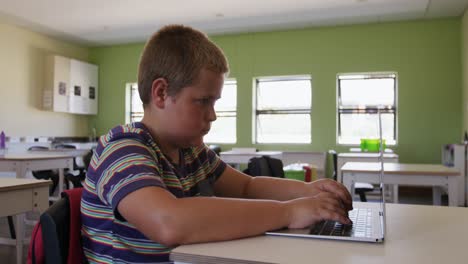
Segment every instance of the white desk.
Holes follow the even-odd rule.
[[[42,154],[57,155],[61,155],[65,154],[70,156],[77,157],[83,156],[87,154],[91,149],[44,149],[39,149],[37,150],[30,150],[26,152],[19,153],[15,153],[15,155],[16,155],[24,153],[37,154]]]
[[[202,263],[206,264],[239,263],[286,263],[303,264],[318,263],[339,264],[343,263],[354,264],[375,264],[408,263],[420,264],[437,263],[465,263],[468,258],[468,229],[466,225],[468,221],[468,209],[464,208],[393,204],[387,204],[387,224],[385,240],[383,244],[379,244],[311,239],[263,236],[224,242],[207,243],[181,246],[173,250],[170,258],[178,263]]]
[[[235,168],[239,169],[241,164],[247,164],[250,159],[254,157],[267,156],[281,160],[285,166],[294,163],[307,163],[313,165],[317,168],[317,174],[318,178],[324,178],[326,169],[326,160],[327,152],[312,152],[290,151],[268,151],[250,152],[230,151],[220,152],[220,158],[226,163],[234,165]]]
[[[378,162],[379,160],[379,153],[356,152],[352,152],[348,153],[338,153],[337,156],[337,180],[338,182],[342,182],[342,178],[341,169],[343,165],[347,162]],[[384,158],[384,162],[397,163],[398,161],[399,156],[397,154],[393,153],[384,153],[383,160]]]
[[[47,152],[37,151],[39,152],[18,153],[6,154],[0,156],[0,172],[16,172],[16,178],[25,178],[27,171],[42,170],[59,169],[59,174],[58,197],[50,197],[53,200],[59,199],[60,194],[63,190],[64,177],[63,170],[65,168],[73,169],[73,159],[76,153],[76,152],[63,151],[62,153],[56,152]]]
[[[378,153],[360,152],[354,151],[356,152],[342,153],[337,154],[337,181],[342,183],[342,176],[341,169],[343,165],[347,162],[378,162],[380,154]],[[392,200],[396,203],[398,202],[399,193],[398,190],[398,185],[394,185],[390,186],[386,186],[386,190],[392,190],[388,193]],[[394,153],[384,153],[383,158],[384,162],[397,163],[399,156]]]
[[[254,157],[269,156],[273,158],[281,159],[282,155],[282,152],[278,151],[268,151],[248,152],[226,151],[220,153],[220,157],[225,163],[232,164],[237,168],[239,168],[240,164],[247,164],[250,159]]]
[[[440,205],[441,187],[448,187],[448,192],[449,206],[458,206],[458,177],[462,177],[457,169],[437,164],[412,164],[390,163],[384,163],[384,184],[406,185],[421,186],[428,186],[433,187],[433,204]],[[341,169],[344,184],[353,195],[354,193],[354,182],[366,182],[378,184],[379,180],[380,163],[376,162],[347,162]]]
[[[77,165],[82,167],[85,166],[83,159],[83,157],[91,151],[91,149],[83,148],[81,149],[52,149],[40,150],[42,149],[34,150],[30,150],[26,153],[38,153],[55,154],[62,155],[64,154],[72,156],[76,159],[73,160],[75,161]]]
[[[370,152],[364,152],[360,147],[358,148],[350,148],[349,151],[351,152],[368,153]],[[385,148],[384,151],[386,153],[393,153],[393,149],[387,148]]]
[[[16,215],[16,239],[0,238],[0,244],[16,245],[16,259],[18,264],[22,263],[24,236],[24,212],[35,211],[44,212],[48,207],[48,198],[50,181],[43,180],[27,179],[0,178],[0,199],[1,203],[0,210],[0,217]]]

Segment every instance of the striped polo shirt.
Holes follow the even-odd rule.
[[[164,263],[169,262],[169,254],[172,249],[149,239],[119,214],[117,207],[122,198],[134,191],[147,186],[156,186],[166,189],[178,198],[189,197],[210,193],[211,187],[227,166],[218,156],[205,145],[181,150],[180,164],[174,165],[165,157],[145,126],[141,123],[137,122],[131,124],[115,127],[106,135],[101,137],[88,169],[81,204],[83,246],[86,257],[90,263]]]

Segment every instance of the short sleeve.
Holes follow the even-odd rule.
[[[208,166],[207,167],[207,175],[210,183],[214,183],[222,174],[226,168],[226,163],[220,159],[220,158],[215,152],[205,145],[204,146],[203,150],[206,154]]]
[[[98,167],[97,172],[100,176],[96,184],[97,195],[102,202],[112,207],[115,213],[117,211],[117,207],[120,201],[128,194],[141,188],[151,186],[156,186],[166,188],[161,177],[160,166],[153,152],[146,146],[142,143],[138,141],[130,139],[124,139],[112,143],[106,146],[99,158]]]

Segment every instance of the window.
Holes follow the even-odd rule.
[[[141,100],[139,95],[137,83],[129,83],[128,85],[127,83],[126,94],[126,123],[136,122],[140,121],[143,117],[143,104]]]
[[[255,128],[254,137],[255,143],[311,143],[311,105],[312,97],[311,76],[286,76],[284,77],[276,77],[260,78],[256,79],[256,90],[254,110],[255,112]]]
[[[338,97],[337,124],[338,143],[350,145],[360,144],[360,138],[379,138],[378,113],[380,109],[382,120],[382,135],[385,140],[387,145],[396,145],[396,134],[397,121],[396,110],[397,79],[395,73],[384,74],[376,73],[378,74],[371,73],[369,74],[348,74],[338,75],[337,80]]]
[[[215,105],[215,109],[217,117],[216,121],[212,122],[210,132],[204,137],[204,141],[208,143],[236,143],[236,120],[237,98],[237,81],[233,79],[229,79],[224,82],[221,98],[217,101]]]
[[[236,118],[237,96],[237,80],[229,79],[225,81],[223,88],[222,97],[215,103],[215,109],[217,116],[217,120],[213,122],[209,133],[204,138],[205,142],[212,143],[236,143]],[[126,123],[141,121],[143,117],[143,105],[140,99],[138,90],[137,83],[127,83],[126,106]]]

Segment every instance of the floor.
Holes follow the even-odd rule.
[[[14,246],[0,245],[0,263],[10,264],[11,263],[16,263],[16,249]],[[0,237],[10,238],[10,235],[8,225],[7,217],[0,217]],[[27,219],[36,220],[40,217],[37,213],[27,213]],[[26,263],[28,247],[30,245],[25,245],[23,251],[23,263]],[[33,227],[34,226],[26,225],[26,237],[30,237]]]
[[[432,193],[431,189],[427,188],[400,187],[399,194],[400,203],[407,204],[413,204],[432,205]],[[10,246],[0,245],[0,263],[4,263],[7,264],[11,263],[15,263],[16,257],[16,252],[14,246]],[[9,237],[9,232],[7,218],[5,217],[0,217],[0,237]],[[25,245],[24,250],[23,263],[26,263],[27,255],[28,245]],[[28,214],[27,217],[29,219],[38,219],[38,214]],[[27,226],[26,231],[26,235],[29,237],[32,231],[32,226]],[[443,195],[442,200],[442,205],[447,205],[447,197]],[[374,201],[378,198],[372,195],[368,197],[369,201]],[[360,200],[357,196],[355,200]]]

